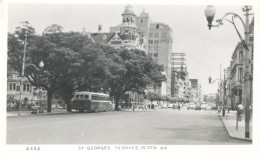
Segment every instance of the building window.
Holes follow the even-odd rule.
[[[143,23],[143,19],[141,19],[141,23]]]
[[[154,53],[154,57],[158,57],[158,53]]]
[[[159,29],[159,24],[157,24],[156,27],[156,29]]]
[[[16,90],[16,83],[13,83],[13,90]]]
[[[158,38],[159,34],[158,36],[158,33],[155,33],[155,38]]]
[[[26,84],[24,84],[23,87],[23,91],[26,91]]]
[[[239,51],[239,62],[242,62],[243,60],[243,51]]]
[[[154,44],[158,44],[158,40],[156,40],[155,39]]]
[[[242,81],[243,75],[243,70],[244,69],[240,68],[238,70],[238,80],[239,82]]]
[[[9,90],[12,90],[13,88],[12,83],[9,83]]]
[[[30,89],[30,85],[28,83],[27,85],[27,91],[31,90]]]
[[[20,86],[17,86],[16,90],[19,91],[20,91]]]
[[[149,44],[153,44],[153,40],[149,40]]]
[[[154,54],[150,53],[149,52],[149,56],[152,56]]]

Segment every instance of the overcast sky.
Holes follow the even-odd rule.
[[[204,10],[207,6],[195,6],[157,5],[133,5],[135,14],[139,15],[143,9],[148,13],[154,22],[162,22],[169,25],[173,31],[173,48],[172,52],[182,52],[186,53],[187,65],[190,79],[199,79],[199,82],[202,86],[203,94],[216,93],[217,87],[217,83],[210,85],[208,83],[208,77],[211,76],[215,79],[220,77],[220,64],[222,64],[222,70],[230,65],[231,56],[239,39],[232,25],[226,22],[221,27],[208,30],[206,18],[204,14]],[[124,11],[125,5],[98,5],[76,4],[9,4],[8,11],[8,32],[14,32],[15,28],[20,25],[20,21],[29,21],[39,35],[48,26],[52,24],[60,24],[64,29],[64,31],[81,31],[85,27],[86,31],[93,32],[97,32],[98,23],[103,25],[103,32],[108,32],[110,26],[114,26],[120,24],[122,20],[121,14]],[[226,12],[234,12],[238,14],[243,18],[242,6],[215,6],[216,10],[216,15],[214,21],[218,18],[221,18]],[[241,33],[244,31],[239,20],[237,20],[237,24]]]

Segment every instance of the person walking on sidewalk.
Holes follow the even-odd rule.
[[[242,117],[243,110],[244,108],[242,104],[239,104],[237,107],[237,108],[238,121],[241,121]]]

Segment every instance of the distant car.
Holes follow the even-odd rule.
[[[191,104],[187,106],[187,110],[193,109],[194,110],[196,106],[195,104]]]
[[[168,108],[173,108],[174,105],[172,104],[168,104]]]
[[[174,109],[178,109],[178,104],[176,103],[174,104],[173,104],[172,108]]]
[[[211,107],[210,106],[206,106],[206,110],[211,110]]]
[[[202,104],[201,107],[201,109],[206,110],[208,105],[206,104]]]
[[[201,105],[197,104],[195,107],[195,110],[201,110]]]
[[[212,110],[216,110],[217,108],[217,106],[212,106],[211,108]]]

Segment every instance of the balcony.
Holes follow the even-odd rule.
[[[242,88],[243,82],[241,81],[232,81],[230,85],[231,85],[231,89],[236,88]]]
[[[243,61],[235,60],[237,61],[232,61],[231,66],[231,72],[234,73],[236,68],[239,68],[237,67],[242,68],[243,66]]]

